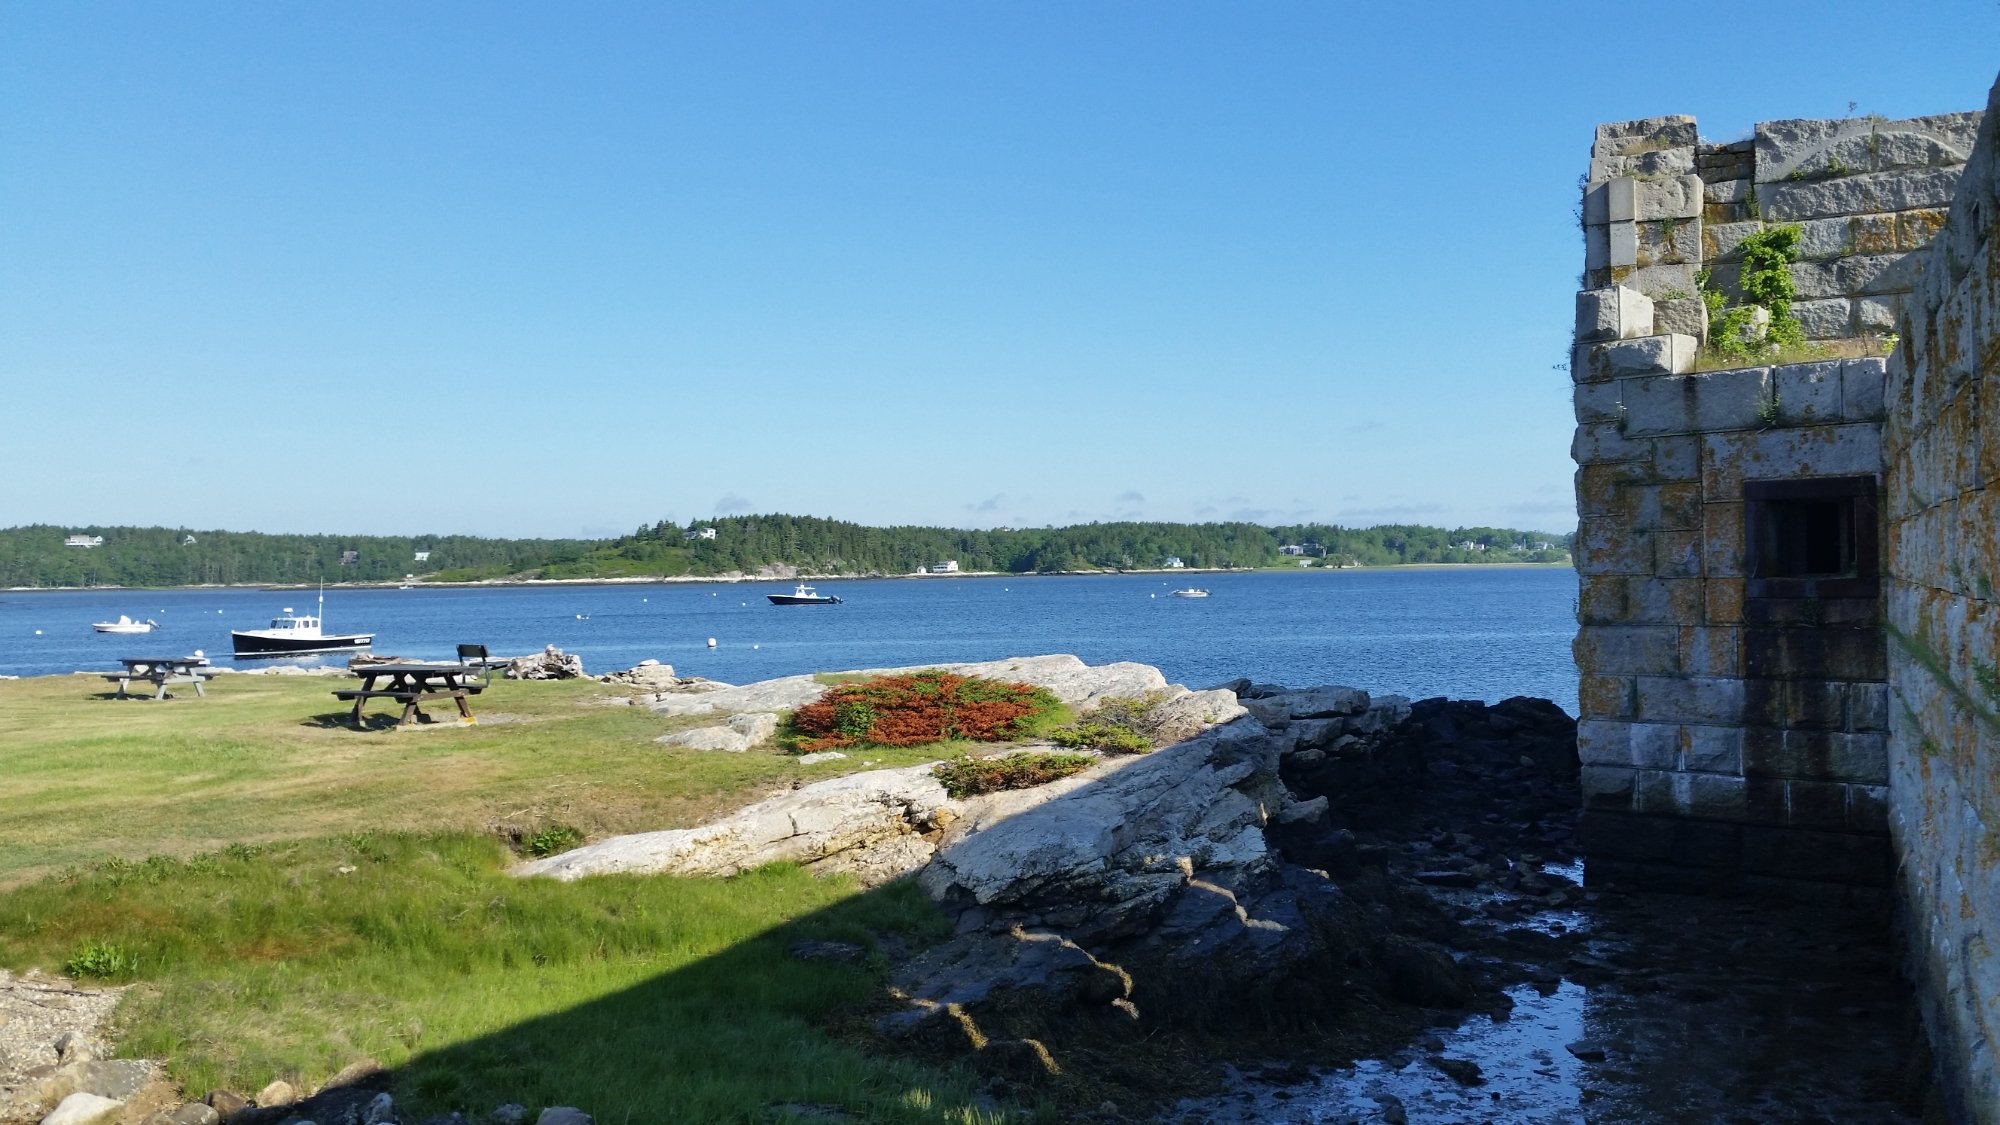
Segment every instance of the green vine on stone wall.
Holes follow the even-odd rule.
[[[1802,347],[1805,343],[1803,328],[1791,311],[1796,288],[1789,266],[1797,259],[1801,230],[1795,223],[1764,227],[1744,238],[1738,246],[1743,258],[1739,286],[1746,302],[1729,308],[1725,294],[1711,288],[1709,271],[1697,275],[1710,317],[1709,347],[1724,357],[1747,361],[1780,350]],[[1769,321],[1760,337],[1753,334],[1759,308],[1768,313]]]

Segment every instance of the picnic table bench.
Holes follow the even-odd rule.
[[[378,664],[353,669],[354,675],[362,680],[361,688],[336,690],[332,693],[341,701],[352,701],[351,721],[357,726],[361,725],[362,709],[370,699],[392,699],[404,705],[398,726],[432,721],[420,705],[428,698],[450,698],[455,701],[463,722],[476,723],[466,699],[484,690],[486,684],[474,677],[484,669],[464,664]]]
[[[124,671],[101,674],[103,679],[119,683],[116,698],[131,698],[130,685],[135,679],[156,684],[156,691],[150,698],[164,699],[173,697],[168,686],[175,684],[192,684],[198,696],[206,696],[203,687],[206,680],[214,678],[218,673],[207,668],[208,658],[202,656],[172,657],[121,658],[119,662],[125,666]]]

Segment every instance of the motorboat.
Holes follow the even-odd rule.
[[[1208,590],[1190,587],[1171,591],[1171,596],[1182,598],[1206,598],[1210,596]]]
[[[773,605],[841,604],[841,599],[836,596],[818,594],[811,585],[799,583],[792,594],[772,594],[766,595]]]
[[[271,657],[368,649],[372,644],[373,633],[331,634],[324,632],[322,616],[310,614],[297,614],[287,606],[280,616],[273,618],[267,628],[231,632],[235,658]],[[323,594],[320,599],[320,613],[323,614]]]
[[[92,626],[96,632],[111,634],[141,634],[148,633],[157,627],[157,622],[151,619],[135,621],[122,613],[115,622],[94,622]]]

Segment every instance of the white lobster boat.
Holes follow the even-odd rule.
[[[333,634],[323,632],[321,616],[296,614],[287,606],[281,615],[272,619],[269,627],[264,629],[231,631],[235,658],[270,657],[367,649],[372,645],[373,633]],[[323,615],[323,593],[320,598],[320,611]]]

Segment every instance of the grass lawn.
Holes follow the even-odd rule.
[[[501,1102],[580,1105],[603,1122],[784,1120],[786,1105],[835,1105],[867,1121],[985,1121],[971,1076],[874,1053],[827,1028],[864,1028],[880,994],[881,956],[853,966],[795,961],[785,950],[799,937],[920,946],[941,936],[942,918],[907,884],[869,892],[781,865],[724,880],[613,876],[566,883],[505,877],[514,856],[494,828],[573,824],[591,835],[691,824],[807,777],[938,758],[940,747],[869,751],[816,769],[775,751],[728,754],[659,747],[652,738],[698,720],[665,720],[639,708],[583,706],[611,688],[593,683],[500,683],[474,701],[479,725],[410,731],[349,729],[338,721],[333,678],[233,676],[215,680],[206,699],[111,701],[97,678],[50,677],[0,684],[0,967],[59,971],[88,962],[112,980],[135,983],[116,1017],[120,1053],[163,1059],[191,1097],[216,1087],[251,1092],[278,1076],[309,1088],[363,1055],[392,1067],[398,1100],[415,1114],[457,1109],[482,1115]]]
[[[705,720],[660,718],[643,708],[584,706],[584,700],[618,693],[596,682],[494,682],[472,702],[478,725],[443,724],[419,730],[351,730],[331,690],[353,685],[348,679],[243,675],[216,678],[204,699],[114,700],[97,677],[57,676],[0,682],[0,859],[0,889],[80,864],[167,855],[184,858],[236,843],[306,839],[356,831],[485,831],[571,824],[589,836],[687,826],[808,779],[879,766],[912,764],[948,754],[934,747],[875,751],[805,768],[777,749],[730,754],[661,746],[653,738]],[[392,719],[394,710],[379,704],[369,714]]]

